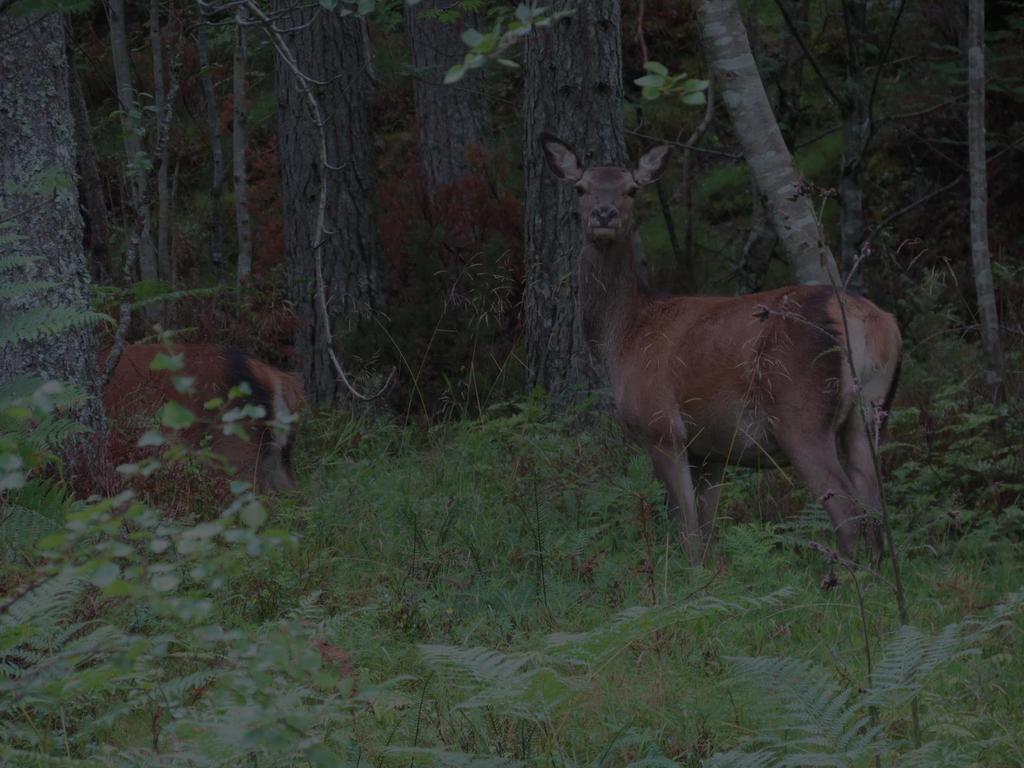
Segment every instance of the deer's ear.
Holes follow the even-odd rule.
[[[559,178],[571,182],[579,181],[583,174],[583,170],[578,159],[572,149],[562,141],[547,133],[541,133],[539,139],[548,166]]]
[[[655,182],[661,175],[666,167],[671,151],[671,147],[667,145],[659,145],[650,150],[640,158],[637,169],[634,176],[637,183],[643,185]]]

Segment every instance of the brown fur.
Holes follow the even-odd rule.
[[[161,345],[128,345],[103,391],[104,407],[119,432],[134,435],[153,425],[156,412],[169,400],[186,406],[197,418],[197,422],[180,436],[194,447],[200,445],[208,436],[213,450],[224,457],[242,479],[250,480],[257,488],[271,490],[295,487],[290,465],[291,424],[285,422],[289,414],[297,414],[304,405],[301,379],[297,374],[285,372],[224,346],[207,344]],[[249,384],[252,395],[225,404],[224,409],[249,404],[264,406],[266,418],[244,422],[250,439],[245,440],[233,435],[224,435],[220,427],[220,410],[206,410],[203,405],[216,398],[227,400],[229,390],[244,382]],[[184,368],[175,372],[150,370],[150,362],[160,353],[184,355]],[[181,375],[194,377],[193,389],[183,394],[175,388],[173,378]]]
[[[667,148],[657,148],[643,157],[636,172],[618,168],[582,169],[572,151],[551,136],[541,138],[552,171],[578,187],[584,232],[582,251],[584,326],[608,368],[619,416],[626,430],[645,447],[676,511],[688,557],[697,562],[711,533],[718,487],[724,465],[773,466],[790,463],[827,507],[843,553],[854,554],[861,522],[878,514],[881,498],[871,453],[877,409],[892,401],[902,342],[894,318],[865,299],[825,286],[792,286],[740,297],[653,297],[642,290],[637,277],[632,198],[638,184],[648,184],[659,176],[667,157]],[[693,470],[702,475],[697,485],[704,486],[704,503],[698,511]],[[875,524],[863,526],[873,544],[880,544]],[[863,404],[871,428],[866,433],[858,404]]]

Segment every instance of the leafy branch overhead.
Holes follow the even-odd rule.
[[[679,96],[683,104],[690,106],[698,106],[706,104],[706,92],[710,81],[691,78],[685,72],[672,76],[664,65],[656,61],[648,61],[643,64],[647,74],[634,80],[635,84],[641,87],[643,98],[650,100],[655,100],[663,97],[674,96]]]
[[[506,57],[506,53],[535,29],[547,27],[560,19],[573,15],[573,11],[559,11],[549,14],[546,7],[533,7],[521,2],[516,8],[512,18],[499,18],[490,32],[482,32],[473,28],[466,29],[462,35],[463,41],[469,49],[465,55],[463,63],[452,66],[448,71],[444,79],[444,84],[452,84],[462,79],[469,71],[481,68],[490,61],[494,61],[503,66],[514,69],[520,66],[514,61]]]

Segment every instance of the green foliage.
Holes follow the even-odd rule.
[[[684,73],[673,75],[669,74],[669,69],[659,62],[653,61],[646,61],[643,66],[647,74],[640,78],[633,80],[635,84],[641,87],[643,98],[650,100],[654,100],[664,97],[678,95],[682,103],[688,106],[697,106],[704,105],[707,101],[705,93],[709,85],[709,81],[690,78]]]
[[[0,345],[37,341],[47,336],[58,335],[71,330],[89,328],[103,322],[113,322],[111,317],[102,313],[65,307],[41,307],[22,310],[8,320],[4,328],[0,330]]]

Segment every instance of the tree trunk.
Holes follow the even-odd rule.
[[[248,15],[244,6],[239,6],[236,18],[236,36],[233,67],[233,161],[235,210],[238,247],[237,270],[237,281],[240,286],[249,280],[252,269],[252,239],[250,217],[248,206],[248,192],[246,158],[247,140],[247,115],[245,82],[247,62],[246,24]]]
[[[171,282],[173,271],[170,249],[170,219],[171,209],[169,176],[170,170],[170,141],[164,141],[157,176],[157,271],[161,281]],[[149,32],[152,56],[154,92],[154,105],[156,109],[155,125],[159,126],[165,112],[167,99],[164,72],[159,0],[150,0],[149,11]]]
[[[583,334],[580,300],[581,276],[579,258],[581,237],[576,194],[570,185],[562,184],[546,168],[538,137],[545,130],[574,145],[581,160],[587,165],[625,165],[628,161],[624,139],[620,0],[595,0],[587,3],[559,0],[550,4],[550,11],[573,9],[576,14],[562,19],[547,29],[535,30],[525,41],[524,167],[525,173],[525,277],[524,314],[529,387],[542,387],[557,403],[577,400],[598,383],[597,371]]]
[[[87,219],[87,237],[90,271],[94,281],[106,282],[110,276],[109,250],[110,234],[110,223],[86,104],[79,79],[74,68],[70,44],[67,52],[69,76],[69,94],[74,123],[75,141],[78,166],[79,192]]]
[[[144,166],[144,155],[139,134],[141,127],[141,112],[136,101],[131,75],[131,64],[125,24],[124,0],[109,0],[110,37],[125,152],[126,172],[129,182],[132,212],[135,219],[142,222],[139,263],[140,275],[143,280],[154,280],[158,278],[156,255],[152,241],[151,215],[148,206],[143,204],[146,181]],[[152,320],[156,315],[155,310],[149,310],[148,315]]]
[[[375,204],[376,176],[369,116],[369,102],[372,84],[369,74],[369,53],[360,18],[338,16],[319,9],[295,8],[289,0],[274,0],[275,12],[286,13],[278,24],[289,31],[283,35],[301,74],[325,85],[313,86],[323,114],[328,169],[321,164],[321,132],[311,119],[302,84],[279,52],[276,58],[280,158],[283,189],[289,295],[299,317],[296,345],[308,395],[314,403],[332,404],[339,387],[324,339],[325,333],[317,306],[314,248],[322,253],[326,301],[336,336],[385,306],[381,277],[381,254]],[[325,172],[326,210],[325,231],[317,231],[318,209]]]
[[[224,231],[221,207],[221,199],[224,181],[224,160],[218,106],[210,64],[208,42],[206,32],[206,24],[201,22],[197,29],[198,43],[198,52],[201,70],[201,81],[204,95],[206,120],[210,138],[212,166],[212,177],[210,195],[210,259],[215,272],[220,278],[224,265]]]
[[[5,12],[0,15],[0,127],[0,217],[9,221],[14,235],[2,244],[5,258],[26,261],[3,271],[2,282],[14,292],[0,293],[0,381],[5,382],[25,374],[72,383],[91,396],[76,418],[94,428],[102,425],[102,409],[97,395],[96,336],[87,321],[89,302],[89,270],[82,242],[83,229],[74,177],[76,168],[74,123],[69,89],[70,71],[66,48],[64,22],[60,14],[14,16]],[[31,333],[45,322],[52,327],[40,333]]]
[[[751,181],[751,197],[752,201],[750,229],[742,251],[736,281],[736,294],[754,293],[763,289],[772,256],[779,239],[772,225],[756,181]],[[756,65],[762,54],[762,49],[758,19],[758,0],[753,0],[750,6],[747,26],[752,55]]]
[[[803,192],[790,155],[775,119],[751,52],[736,0],[696,0],[695,5],[704,39],[707,58],[746,159],[777,233],[787,253],[797,280],[804,284],[828,284],[839,279],[834,259],[819,230],[812,203]]]
[[[865,150],[870,132],[868,113],[868,80],[865,57],[868,34],[866,0],[844,0],[843,5],[847,42],[847,75],[843,96],[843,149],[839,191],[841,207],[841,267],[844,280],[856,291],[862,285],[862,271],[858,265],[864,237],[863,191],[861,181]]]
[[[465,11],[459,21],[445,22],[430,17],[429,13],[452,6],[450,0],[424,0],[414,6],[406,6],[406,19],[413,66],[415,70],[414,95],[420,154],[428,196],[433,200],[438,190],[465,176],[471,170],[466,150],[483,143],[488,123],[483,74],[480,70],[471,72],[456,84],[444,86],[443,79],[448,69],[463,60],[466,48],[461,39],[462,30],[477,25],[477,13]]]
[[[994,402],[998,402],[1002,395],[1003,366],[995,292],[989,252],[987,212],[987,179],[985,105],[986,79],[984,53],[985,8],[983,0],[969,0],[968,37],[968,78],[969,100],[968,110],[970,189],[971,255],[980,317],[984,359],[984,381],[987,395]]]

